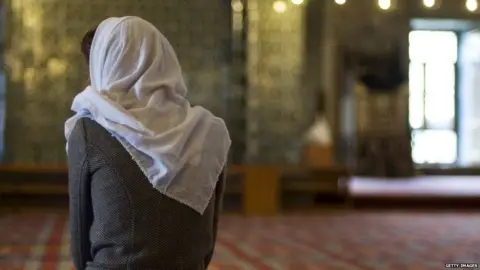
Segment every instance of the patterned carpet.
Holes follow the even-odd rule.
[[[445,263],[465,263],[480,262],[480,214],[460,213],[456,214],[434,213],[425,214],[417,213],[360,213],[338,212],[312,216],[290,216],[282,217],[246,219],[234,216],[223,216],[216,252],[212,269],[233,270],[240,269],[279,270],[326,269],[330,270],[341,269],[385,269],[389,270],[400,269],[443,269]],[[0,217],[0,270],[67,270],[72,269],[69,258],[67,220],[65,216],[60,214],[24,214],[5,215]]]

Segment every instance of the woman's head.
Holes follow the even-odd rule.
[[[182,72],[176,54],[167,39],[152,24],[138,17],[124,17],[120,18],[110,18],[102,22],[91,35],[93,38],[90,46],[85,47],[90,48],[89,61],[90,78],[92,87],[96,89],[112,93],[125,92],[134,92],[138,99],[142,100],[158,90],[176,95],[186,96],[186,88],[183,81]]]
[[[91,45],[95,34],[96,29],[91,29],[93,30],[88,31],[84,36],[81,43],[81,51],[88,64],[89,62]]]

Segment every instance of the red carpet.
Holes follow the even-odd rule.
[[[240,269],[279,270],[326,269],[330,270],[341,269],[358,270],[369,269],[410,269],[443,269],[445,263],[465,263],[480,262],[480,214],[459,213],[455,214],[433,213],[426,214],[414,213],[342,213],[338,212],[312,216],[296,216],[248,219],[231,216],[223,217],[216,252],[212,269],[233,270]],[[69,258],[67,221],[65,216],[57,214],[14,214],[0,216],[0,269],[11,270],[70,270],[71,266]]]

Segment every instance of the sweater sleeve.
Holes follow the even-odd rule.
[[[84,122],[81,118],[77,123],[69,138],[68,145],[69,188],[70,214],[71,251],[74,265],[77,270],[85,269],[87,262],[92,260],[91,255],[89,233],[93,218],[93,214],[90,191],[90,186],[91,178],[89,170],[87,150],[87,143],[84,126]]]
[[[216,186],[214,198],[215,202],[214,208],[213,233],[212,231],[213,240],[214,244],[216,242],[218,227],[219,219],[222,209],[222,205],[225,187],[226,181],[226,169],[225,167],[219,177],[219,179]],[[207,266],[209,265],[213,257],[214,253],[214,249],[212,249],[205,259],[204,265]]]

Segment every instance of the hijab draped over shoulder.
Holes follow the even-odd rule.
[[[152,24],[138,17],[123,17],[104,20],[97,28],[91,46],[89,61],[90,85],[73,99],[72,109],[76,114],[65,123],[65,134],[67,142],[77,120],[87,116],[102,126],[120,141],[144,173],[155,189],[201,213],[205,210],[213,193],[220,174],[226,165],[227,156],[231,141],[224,121],[200,106],[192,107],[186,98],[187,91],[178,59],[170,43]]]

